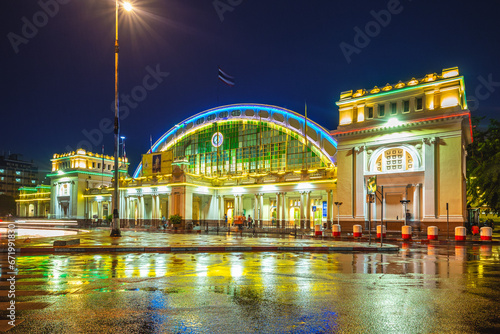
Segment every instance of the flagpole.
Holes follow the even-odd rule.
[[[216,88],[217,102],[217,106],[221,105],[219,103],[219,76],[217,79]],[[220,69],[220,66],[217,68]]]
[[[105,187],[104,186],[104,182],[103,180],[104,174],[104,145],[102,145],[102,166],[101,171],[102,183],[101,188]]]
[[[304,115],[305,119],[304,125],[305,123],[305,129],[304,134],[306,141],[306,149],[305,149],[307,152],[307,102],[304,102],[305,108],[306,110]],[[306,166],[306,171],[307,169],[307,153],[306,156],[306,162],[305,160]]]

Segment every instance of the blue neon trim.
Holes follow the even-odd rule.
[[[304,116],[290,110],[280,107],[261,104],[233,104],[214,108],[198,113],[188,118],[170,129],[155,142],[151,149],[147,151],[148,154],[153,152],[172,134],[179,128],[186,126],[187,123],[191,122],[195,123],[198,119],[214,114],[216,115],[221,112],[226,111],[230,112],[234,110],[247,109],[254,109],[270,111],[277,111],[295,119],[304,127]],[[326,139],[337,149],[337,143],[327,130],[315,122],[308,118],[307,123],[308,126],[323,134]],[[133,178],[137,178],[142,168],[142,161],[141,161],[133,174]]]

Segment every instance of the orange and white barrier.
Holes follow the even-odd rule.
[[[353,228],[353,236],[357,238],[362,237],[362,226],[360,225],[354,225]]]
[[[438,227],[434,226],[429,226],[427,229],[427,236],[428,240],[438,240]]]
[[[491,241],[492,239],[492,228],[490,227],[481,227],[480,232],[480,236],[481,240],[486,241]]]
[[[386,236],[386,228],[385,226],[377,225],[376,229],[377,233],[376,231],[376,237],[379,238],[381,237],[381,229],[383,232],[382,231],[383,235],[384,239]]]
[[[412,227],[407,225],[403,225],[405,226],[402,226],[402,239],[405,240],[411,240],[412,234]]]
[[[466,239],[466,228],[462,226],[459,226],[455,227],[455,240],[458,241],[465,241]]]
[[[322,225],[315,225],[315,236],[320,236],[322,235],[321,226]]]
[[[332,233],[333,237],[340,237],[341,235],[341,226],[339,224],[336,224],[332,225]]]

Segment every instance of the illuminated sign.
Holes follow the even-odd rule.
[[[214,147],[218,147],[222,145],[223,141],[223,136],[220,132],[216,132],[212,137],[211,142]]]

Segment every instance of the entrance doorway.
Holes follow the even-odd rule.
[[[301,213],[300,207],[301,203],[300,200],[295,199],[291,199],[289,205],[289,222],[292,226],[294,225],[300,227],[300,223]]]
[[[234,199],[224,200],[224,212],[227,216],[227,223],[231,226],[234,220]]]

